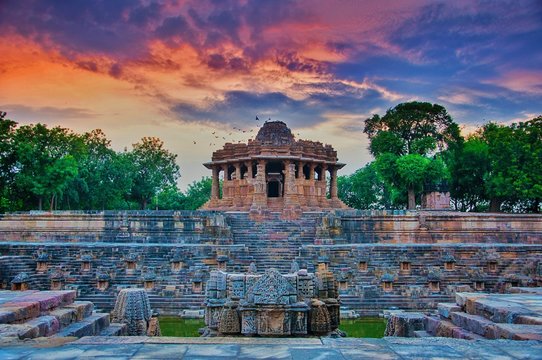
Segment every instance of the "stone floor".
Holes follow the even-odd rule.
[[[365,339],[275,338],[175,338],[161,337],[157,338],[137,337],[85,337],[76,341],[59,346],[47,347],[46,343],[29,343],[24,346],[11,346],[0,348],[0,360],[15,359],[175,359],[319,359],[323,360],[350,359],[521,359],[542,359],[542,341],[483,340],[472,341],[444,338],[399,338]]]

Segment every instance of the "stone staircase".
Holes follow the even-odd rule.
[[[29,291],[0,291],[0,339],[4,342],[32,339],[40,337],[77,337],[101,335],[114,336],[123,335],[125,330],[125,324],[118,324],[110,323],[109,313],[94,312],[94,305],[87,301],[75,301],[76,291],[39,291],[31,290]]]
[[[260,222],[251,220],[247,212],[226,212],[228,224],[231,228],[234,244],[243,244],[248,248],[259,271],[262,271],[269,268],[276,268],[282,273],[286,273],[290,270],[291,262],[299,257],[299,249],[304,245],[313,244],[316,234],[316,221],[322,213],[304,213],[300,219],[294,220],[282,220],[279,212],[271,212],[268,218],[264,221]]]
[[[542,288],[524,288],[529,293],[516,294],[456,293],[456,303],[438,303],[438,315],[428,316],[424,319],[425,331],[415,331],[415,336],[435,336],[474,340],[483,339],[542,340]]]

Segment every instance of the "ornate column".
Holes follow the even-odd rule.
[[[299,198],[297,192],[296,180],[295,175],[295,163],[288,160],[284,160],[284,169],[285,167],[284,176],[284,200],[283,205],[282,218],[289,219],[298,218],[301,212],[300,207]]]
[[[321,175],[321,179],[320,180],[325,182],[326,180],[326,173],[328,166],[325,164],[323,164],[322,167]]]
[[[300,179],[304,179],[304,174],[303,170],[304,164],[302,161],[299,161],[298,164],[298,171],[297,178]]]
[[[314,163],[310,163],[310,170],[309,179],[311,180],[315,180],[315,170],[316,164]]]
[[[258,160],[256,177],[253,182],[254,189],[252,205],[251,206],[251,211],[257,211],[267,207],[267,200],[266,177],[265,171],[266,165],[266,161],[262,159]]]
[[[218,200],[219,198],[219,174],[220,168],[216,165],[212,167],[212,180],[211,199],[214,200]]]
[[[337,169],[336,167],[332,167],[331,170],[331,175],[330,190],[330,194],[332,199],[337,199],[338,197],[337,178]]]
[[[241,164],[242,163],[238,162],[234,164],[235,168],[235,176],[236,180],[240,180],[241,178]]]
[[[316,165],[315,163],[311,163],[309,164],[310,168],[309,179],[310,180],[309,185],[309,206],[313,207],[317,207],[318,205],[318,201],[316,197],[317,193],[316,189],[315,172]]]

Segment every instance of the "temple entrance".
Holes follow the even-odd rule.
[[[284,176],[283,172],[284,168],[283,164],[280,162],[270,162],[266,164],[267,193],[267,198],[276,198],[283,197],[283,192]]]

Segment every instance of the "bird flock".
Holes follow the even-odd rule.
[[[209,147],[218,145],[215,142],[220,142],[220,138],[221,139],[227,142],[240,144],[245,141],[235,137],[244,134],[249,134],[254,132],[254,127],[250,128],[243,128],[234,126],[231,131],[228,132],[227,136],[222,136],[221,132],[217,130],[212,131],[210,134],[211,139],[212,139],[209,143]],[[260,121],[259,116],[255,116],[255,121]],[[256,129],[261,127],[261,123],[257,123]],[[193,144],[197,146],[197,141],[193,139]],[[267,121],[271,121],[270,117]],[[296,134],[299,136],[299,133]]]

